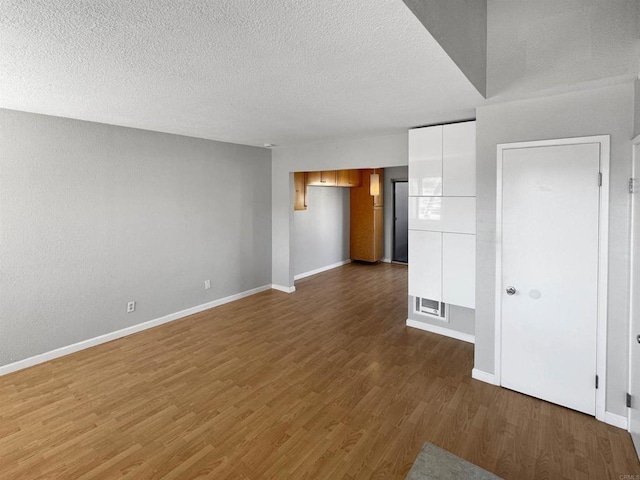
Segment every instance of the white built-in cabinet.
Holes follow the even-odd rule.
[[[442,233],[416,230],[409,230],[408,235],[409,295],[440,301],[442,301]],[[417,268],[418,265],[423,266],[427,266],[427,268]],[[412,268],[412,264],[417,266]]]
[[[475,309],[475,236],[476,230],[475,121],[413,129],[409,133],[409,295]]]

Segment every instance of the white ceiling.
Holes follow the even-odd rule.
[[[353,138],[395,132],[414,126],[474,117],[474,107],[482,101],[481,96],[401,0],[128,0],[0,0],[0,107],[253,145],[315,142],[333,138]]]

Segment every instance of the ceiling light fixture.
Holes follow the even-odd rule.
[[[380,195],[380,179],[379,174],[373,172],[370,176],[370,195],[372,196],[376,196]]]

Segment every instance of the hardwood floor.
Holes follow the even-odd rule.
[[[473,345],[406,327],[406,266],[385,264],[374,266],[352,264],[297,282],[294,295],[270,291],[0,378],[0,479],[63,478],[90,478],[341,479],[403,479],[425,440],[435,444],[507,479],[617,479],[640,474],[640,468],[628,432],[597,422],[594,418],[471,379]]]

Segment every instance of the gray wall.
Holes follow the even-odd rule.
[[[270,150],[0,109],[0,332],[0,366],[5,364],[267,284],[271,284],[271,157]],[[135,313],[126,314],[126,303],[131,300],[138,302]],[[203,280],[210,279],[213,287],[205,292]]]
[[[609,255],[609,287],[607,399],[607,410],[621,415],[625,414],[624,401],[627,386],[628,338],[629,232],[628,225],[629,199],[627,184],[631,169],[631,145],[633,109],[633,85],[629,83],[586,91],[477,108],[477,250],[475,367],[486,372],[494,372],[494,331],[496,192],[496,145],[502,143],[603,134],[611,134],[610,216]]]
[[[609,81],[611,77],[624,77],[630,80],[639,73],[640,66],[640,3],[636,0],[539,0],[533,1],[487,0],[487,97],[512,96],[530,92],[541,92],[555,89],[574,90],[576,84],[588,82]]]
[[[277,147],[272,150],[273,159],[272,164],[272,223],[273,227],[272,246],[272,282],[277,285],[291,288],[294,284],[293,249],[291,229],[294,222],[293,197],[293,172],[323,170],[399,166],[408,165],[408,133],[392,135],[336,142],[292,146],[288,147]]]
[[[383,190],[384,199],[384,260],[389,262],[392,258],[393,236],[394,221],[393,204],[393,190],[392,179],[401,179],[408,180],[408,166],[402,166],[400,167],[392,167],[384,169],[384,192]]]
[[[292,238],[292,250],[294,275],[305,273],[346,260],[350,259],[350,193],[348,188],[309,186],[307,190],[307,210],[294,211],[293,215]]]
[[[480,93],[486,96],[487,22],[487,0],[403,0],[406,4]]]

